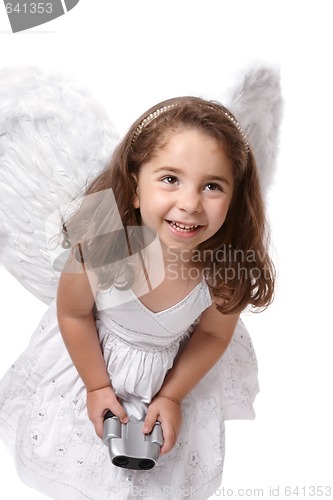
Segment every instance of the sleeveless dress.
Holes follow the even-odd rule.
[[[85,389],[64,345],[57,323],[56,304],[54,300],[35,331],[26,350],[10,368],[0,383],[0,435],[14,456],[19,477],[28,485],[57,500],[125,500],[142,497],[147,500],[179,500],[185,498],[207,500],[221,484],[224,456],[224,419],[243,418],[254,419],[253,402],[258,390],[256,358],[249,335],[240,319],[232,339],[222,358],[201,380],[182,402],[183,424],[176,444],[170,452],[160,457],[155,469],[147,471],[135,471],[119,468],[111,464],[107,448],[95,433],[92,423],[88,420],[85,402]],[[165,310],[155,313],[146,308],[131,290],[119,291],[114,288],[98,293],[96,299],[98,311],[96,323],[113,387],[131,417],[141,418],[154,395],[159,389],[178,352],[184,346],[201,314],[212,302],[207,284],[203,280],[179,303]]]

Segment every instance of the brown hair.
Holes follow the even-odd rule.
[[[110,165],[99,174],[86,190],[85,196],[112,188],[124,229],[130,226],[140,226],[140,216],[139,209],[134,209],[133,202],[136,186],[136,181],[141,165],[149,160],[153,155],[166,141],[171,132],[180,128],[195,128],[213,138],[220,144],[233,166],[234,192],[226,219],[220,229],[208,240],[200,244],[197,250],[201,256],[195,264],[205,268],[207,281],[212,291],[213,295],[220,298],[218,309],[225,314],[242,310],[249,305],[258,308],[266,307],[273,299],[275,275],[273,264],[268,254],[268,235],[263,202],[255,160],[252,152],[244,140],[243,134],[235,124],[233,114],[219,103],[195,97],[179,97],[162,102],[151,108],[133,124],[114,152]],[[88,267],[97,268],[103,263],[112,261],[115,252],[118,260],[123,257],[123,246],[116,243],[120,233],[115,233],[97,241],[85,242],[89,250],[84,253]],[[99,282],[102,287],[109,287],[116,278],[112,272]],[[78,227],[82,214],[79,210],[66,224]],[[168,107],[164,112],[155,114],[153,119],[141,122],[163,107]],[[81,229],[87,230],[87,215],[85,210],[85,226]]]

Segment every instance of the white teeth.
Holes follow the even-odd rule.
[[[177,229],[177,230],[184,231],[190,231],[195,229],[199,226],[198,225],[194,225],[188,226],[181,224],[178,223],[173,221],[170,221],[170,225]]]

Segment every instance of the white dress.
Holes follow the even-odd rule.
[[[0,383],[0,435],[14,455],[18,473],[24,482],[52,498],[59,500],[95,500],[143,498],[147,500],[179,500],[185,498],[207,500],[221,484],[224,455],[224,420],[234,418],[254,418],[252,405],[258,390],[256,357],[248,333],[240,319],[231,342],[221,359],[182,402],[183,424],[176,444],[170,453],[161,456],[156,467],[149,471],[134,471],[119,468],[111,464],[107,448],[96,435],[93,426],[87,417],[84,386],[76,371],[64,346],[57,322],[55,300],[45,314],[33,335],[27,349],[11,367]],[[114,390],[124,403],[129,414],[137,418],[142,415],[147,404],[159,389],[179,350],[185,343],[202,311],[212,304],[207,283],[201,282],[179,303],[161,312],[154,313],[147,309],[131,290],[120,292],[113,288],[97,294],[96,301],[99,311],[96,323]],[[104,307],[117,293],[128,294],[127,299],[110,308]]]

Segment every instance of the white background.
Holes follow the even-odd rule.
[[[332,47],[333,41],[329,1],[205,1],[136,1],[83,0],[68,14],[41,27],[12,35],[2,2],[0,6],[0,29],[1,65],[35,64],[76,74],[105,106],[121,134],[141,112],[156,102],[175,95],[191,94],[218,99],[240,69],[255,61],[271,62],[279,66],[281,71],[285,106],[278,171],[268,206],[280,283],[274,304],[264,313],[245,317],[259,358],[261,391],[255,404],[257,416],[254,421],[227,422],[227,447],[223,485],[215,497],[240,496],[239,488],[244,488],[243,496],[262,496],[261,488],[266,496],[286,497],[285,486],[299,487],[299,498],[313,498],[311,486],[332,485],[332,340],[331,305],[332,261],[331,257],[332,143]],[[0,268],[0,376],[20,353],[27,342],[45,307]],[[25,500],[47,498],[20,483],[6,449],[0,444],[1,485],[8,500],[24,496]]]

